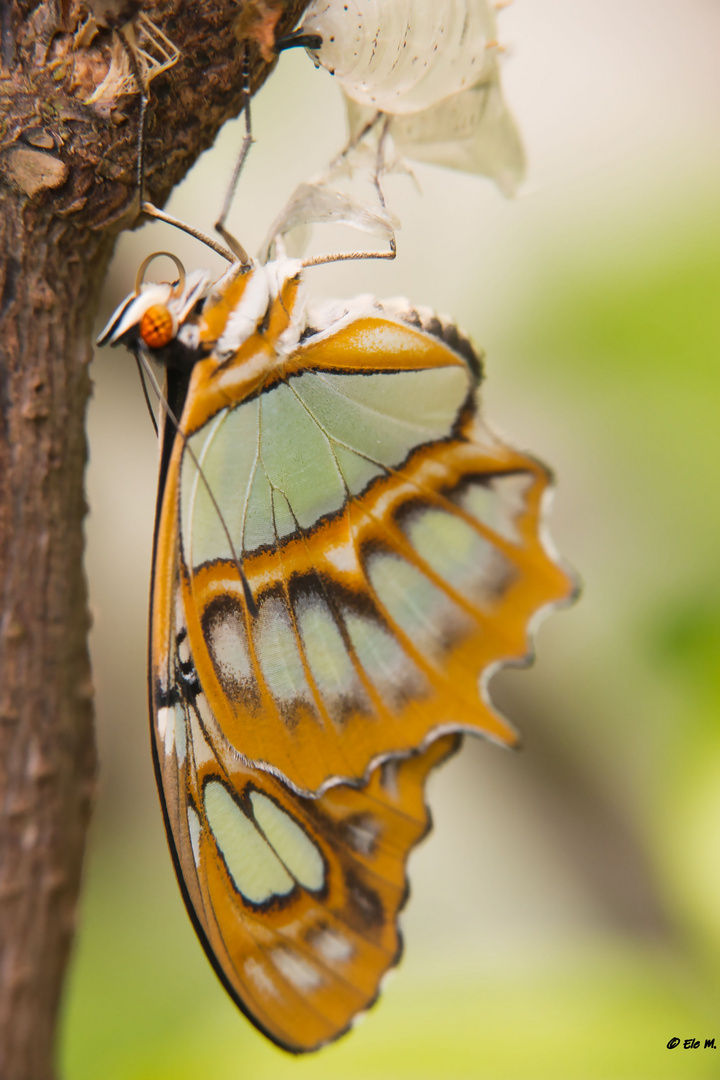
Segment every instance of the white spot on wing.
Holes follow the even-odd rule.
[[[186,753],[186,714],[182,705],[179,703],[175,705],[175,718],[174,733],[177,758],[180,765],[184,764]]]
[[[202,828],[199,816],[192,806],[188,805],[187,811],[188,825],[193,856],[196,867],[199,867],[200,861],[200,837]]]
[[[207,730],[211,728],[214,718],[207,698],[204,693],[200,693],[195,697],[194,702],[195,708],[202,722]]]
[[[336,930],[329,928],[324,928],[312,937],[311,944],[328,963],[340,963],[347,962],[354,953],[354,948],[351,942]]]
[[[273,962],[283,976],[298,990],[307,991],[315,989],[322,984],[322,978],[320,972],[303,957],[285,947],[280,947],[273,950],[270,955]]]
[[[169,714],[172,718],[172,710],[167,707],[163,707],[157,710],[157,727],[159,736],[161,741],[164,741],[167,723]]]
[[[398,764],[396,760],[391,759],[384,762],[381,767],[381,785],[386,792],[393,800],[397,800],[399,796],[398,771]]]
[[[238,682],[251,679],[251,665],[244,627],[241,622],[239,609],[231,612],[226,612],[212,621],[209,628],[208,643],[211,655],[217,666],[231,678]]]
[[[166,757],[170,754],[174,748],[176,716],[179,706],[176,705],[173,709],[169,708],[163,711],[165,713],[163,729],[164,750]],[[180,721],[184,723],[184,716]]]
[[[177,654],[181,664],[187,664],[191,659],[191,655],[189,642],[187,636],[185,636],[177,643]]]
[[[359,853],[366,856],[371,854],[382,831],[381,823],[377,819],[367,816],[354,821],[349,822],[345,828],[350,846]]]
[[[210,763],[213,763],[216,759],[209,744],[206,739],[194,713],[191,710],[190,717],[190,721],[192,745],[195,762],[197,767]]]
[[[278,997],[278,989],[273,981],[266,971],[262,964],[254,958],[250,957],[245,961],[244,968],[246,975],[260,993],[269,997]]]
[[[337,569],[344,572],[352,574],[356,574],[360,572],[360,565],[355,548],[352,543],[348,542],[325,548],[323,552],[323,558],[332,564]]]

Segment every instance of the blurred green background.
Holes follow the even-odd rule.
[[[419,192],[407,181],[393,182],[390,195],[403,223],[396,263],[318,268],[307,275],[313,295],[403,294],[453,315],[487,351],[486,414],[501,431],[554,466],[559,483],[551,525],[554,542],[585,580],[582,601],[542,626],[535,668],[498,677],[493,695],[524,733],[524,750],[514,755],[474,741],[430,783],[435,832],[411,859],[412,896],[403,920],[407,954],[376,1007],[352,1035],[311,1059],[295,1060],[272,1047],[241,1017],[220,987],[194,937],[174,880],[152,776],[145,704],[146,610],[157,452],[132,363],[120,350],[98,354],[90,419],[88,567],[95,624],[92,636],[102,769],[73,968],[66,998],[61,1067],[67,1080],[124,1080],[304,1076],[375,1080],[488,1077],[496,1080],[649,1080],[720,1076],[720,144],[720,6],[713,0],[519,0],[501,16],[505,86],[528,146],[529,180],[518,200],[506,202],[487,181],[418,166]],[[253,250],[296,183],[322,168],[344,139],[339,90],[302,55],[286,56],[255,102],[255,145],[231,221],[244,244]],[[170,210],[210,230],[241,133],[231,124],[174,197]],[[213,264],[205,249],[159,224],[122,238],[107,288],[103,318],[132,287],[137,264],[147,252],[170,246],[191,266]],[[670,1038],[701,1040],[697,1049],[666,1049]]]

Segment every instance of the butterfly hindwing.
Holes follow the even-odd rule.
[[[423,794],[426,775],[457,748],[457,735],[438,739],[422,753],[375,769],[364,788],[336,785],[316,799],[301,797],[279,779],[245,764],[213,730],[213,718],[193,664],[178,591],[175,619],[167,622],[162,673],[154,697],[154,753],[170,841],[188,909],[210,958],[227,989],[253,1022],[281,1046],[296,1052],[312,1050],[343,1033],[356,1015],[375,1001],[383,974],[397,962],[402,948],[397,918],[407,896],[406,863],[409,853],[430,827]]]

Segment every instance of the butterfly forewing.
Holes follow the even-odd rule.
[[[182,421],[186,442],[177,438],[168,472],[159,534],[158,573],[176,564],[190,652],[208,704],[212,734],[259,767],[280,773],[299,792],[317,793],[336,781],[360,782],[381,759],[410,753],[441,731],[466,730],[511,744],[516,736],[481,695],[481,681],[499,664],[526,658],[528,622],[540,608],[568,596],[570,580],[548,555],[540,537],[541,502],[549,480],[545,467],[494,438],[477,417],[478,358],[453,326],[414,311],[372,304],[323,314],[302,339],[283,351],[277,337],[292,330],[294,295],[290,285],[271,308],[263,326],[230,355],[212,354],[193,371]],[[205,318],[203,334],[226,343],[233,309],[224,296]],[[156,622],[176,598],[159,592],[154,608]]]

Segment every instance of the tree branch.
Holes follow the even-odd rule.
[[[0,544],[0,1075],[17,1080],[51,1079],[57,1010],[72,938],[83,851],[95,784],[96,763],[92,719],[92,689],[86,640],[89,618],[82,562],[83,478],[86,451],[84,421],[89,389],[90,336],[101,283],[118,233],[136,220],[135,165],[139,96],[106,94],[87,104],[119,55],[117,32],[108,24],[93,35],[89,9],[74,0],[0,2]],[[143,10],[180,48],[180,63],[152,82],[147,144],[148,195],[159,205],[241,104],[242,40],[250,40],[251,82],[255,90],[271,68],[260,56],[256,26],[272,12],[267,0],[208,0],[191,4],[174,2],[148,4]],[[304,0],[284,2],[278,31],[290,30],[305,5]]]

